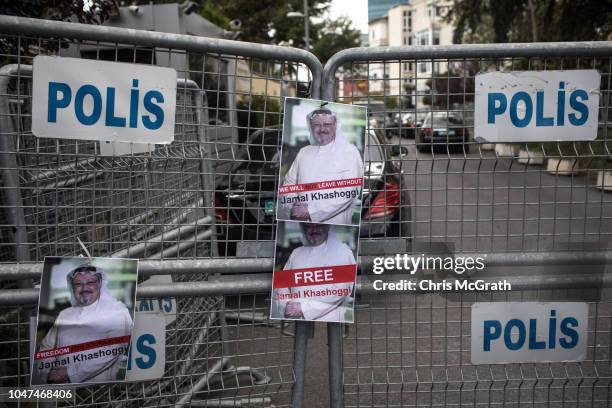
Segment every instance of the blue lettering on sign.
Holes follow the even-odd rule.
[[[504,332],[504,341],[507,348],[511,350],[516,350],[521,349],[525,342],[526,332],[524,323],[518,319],[511,319],[506,325]],[[516,327],[518,331],[518,336],[515,342],[512,339],[512,329]]]
[[[156,344],[156,338],[151,334],[145,334],[140,336],[139,336],[136,342],[136,351],[141,354],[147,357],[147,360],[146,360],[138,356],[135,360],[137,367],[141,369],[147,369],[153,367],[155,363],[156,359],[156,350],[148,345]],[[131,365],[132,361],[131,357],[132,351],[132,347],[129,347],[128,354],[128,365],[126,369],[131,370]]]
[[[75,96],[75,111],[78,121],[84,125],[89,126],[94,125],[98,120],[101,114],[102,108],[102,97],[98,89],[92,85],[85,85],[80,87]],[[90,115],[85,115],[84,102],[86,96],[90,96],[93,101],[93,108]]]
[[[506,96],[502,93],[488,93],[488,124],[495,124],[495,116],[500,115],[504,113],[507,107],[507,101]]]
[[[166,313],[167,313],[171,312],[173,308],[172,305],[172,300],[168,298],[158,299],[159,305],[159,309]]]
[[[136,348],[138,353],[147,357],[146,360],[138,356],[135,360],[137,367],[141,369],[146,369],[150,368],[155,364],[156,358],[156,353],[155,349],[148,346],[156,343],[155,337],[151,334],[144,334],[139,337],[136,344]]]
[[[579,336],[577,332],[573,329],[568,326],[571,326],[575,328],[578,327],[578,321],[572,317],[568,317],[563,319],[560,325],[561,332],[566,336],[570,338],[569,342],[566,338],[562,338],[558,341],[562,347],[566,349],[570,349],[576,346],[578,342]]]
[[[153,311],[154,310],[152,300],[150,299],[144,299],[140,301],[139,302],[138,311],[141,312],[149,311]]]
[[[491,341],[497,339],[501,336],[502,328],[501,322],[494,320],[488,320],[484,322],[483,351],[490,351]]]
[[[50,82],[48,88],[49,101],[48,106],[48,119],[47,119],[49,123],[55,123],[57,119],[57,108],[62,109],[68,107],[70,103],[72,96],[70,87],[66,83]],[[59,93],[63,94],[60,100],[59,98]]]
[[[507,97],[504,93],[493,92],[487,94],[487,124],[495,124],[497,118],[508,114],[512,124],[518,128],[523,128],[530,125],[534,116],[535,116],[535,126],[542,127],[559,126],[565,126],[567,119],[572,126],[581,126],[585,124],[589,117],[589,111],[587,106],[584,102],[589,100],[589,95],[585,90],[577,89],[569,92],[569,102],[570,111],[566,113],[566,97],[565,82],[560,80],[556,101],[556,116],[545,116],[544,109],[546,105],[554,102],[546,100],[546,94],[542,91],[536,92],[535,104],[528,92],[520,91],[511,96],[509,105]],[[523,103],[524,109],[522,113],[519,110],[519,103]],[[534,104],[535,106],[535,115],[534,114]]]
[[[537,319],[529,319],[527,325],[522,319],[511,319],[505,324],[498,320],[487,320],[483,321],[483,351],[491,351],[491,345],[498,341],[502,341],[506,349],[514,351],[524,349],[533,350],[554,349],[559,346],[565,349],[570,349],[576,347],[580,339],[579,334],[577,330],[579,323],[577,319],[573,317],[563,318],[557,326],[556,310],[552,309],[550,313],[548,324],[548,340],[537,340],[538,331],[537,328]]]
[[[164,113],[162,109],[152,101],[160,102],[160,103],[164,102],[163,96],[160,92],[156,91],[150,91],[145,94],[144,99],[144,108],[156,117],[156,120],[151,120],[149,115],[142,115],[142,120],[145,127],[152,130],[158,129],[163,123],[164,117]]]
[[[48,98],[47,121],[56,124],[58,111],[68,109],[72,102],[75,116],[78,122],[86,126],[92,126],[98,123],[104,111],[104,125],[108,127],[127,128],[138,128],[140,122],[146,129],[153,130],[159,129],[163,125],[165,117],[162,106],[165,101],[163,94],[157,90],[150,90],[144,93],[142,103],[146,114],[139,116],[140,92],[138,88],[139,81],[133,78],[130,92],[129,111],[127,117],[121,116],[116,111],[116,89],[112,87],[106,87],[105,92],[90,84],[80,86],[73,95],[73,90],[68,84],[60,82],[48,82]],[[87,105],[85,101],[89,101],[90,109],[85,109]]]

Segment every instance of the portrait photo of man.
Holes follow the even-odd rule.
[[[32,374],[32,384],[65,384],[100,383],[120,381],[125,379],[128,350],[133,328],[135,281],[137,273],[137,261],[104,259],[106,265],[102,266],[99,261],[88,262],[75,267],[56,262],[58,257],[50,257],[56,261],[54,266],[45,268],[49,276],[43,278],[41,286],[36,351],[34,358]],[[134,277],[133,285],[125,285],[115,282],[115,292],[121,294],[124,299],[119,299],[109,291],[109,278],[105,267],[116,263],[114,269],[122,274],[114,273],[116,279],[119,275]],[[67,307],[52,307],[59,304],[63,306],[65,293],[69,296]],[[73,265],[75,259],[83,263],[84,258],[68,258]],[[63,289],[59,281],[63,276],[65,284]],[[47,328],[51,319],[53,323]]]
[[[271,318],[278,319],[338,322],[352,322],[353,293],[356,270],[356,253],[357,227],[343,226],[337,227],[326,224],[283,222],[290,227],[285,230],[301,231],[302,245],[290,250],[280,247],[285,239],[281,238],[277,247],[277,258],[281,258],[275,272],[275,286],[272,293],[273,303]],[[298,285],[283,287],[276,287],[276,282],[286,281],[294,278]],[[308,284],[308,277],[315,274],[323,281],[319,284]],[[289,253],[288,258],[281,253]],[[307,283],[303,287],[298,283]],[[341,240],[337,235],[343,235]],[[342,241],[348,241],[350,245]],[[280,230],[285,227],[281,225]],[[286,259],[284,264],[282,258]]]
[[[295,149],[301,145],[293,160],[284,153],[281,168],[288,169],[281,178],[280,186],[278,219],[344,225],[358,225],[362,184],[364,171],[363,150],[363,134],[365,127],[360,125],[362,116],[365,125],[365,111],[359,107],[352,107],[353,111],[338,113],[327,102],[303,115],[302,111],[309,105],[291,105],[289,100],[285,110],[293,108],[291,122],[299,121],[306,126],[286,124],[283,131],[283,149]],[[308,143],[303,146],[297,134],[305,128],[308,133]],[[344,129],[350,130],[351,141],[344,135]],[[351,125],[343,125],[343,116],[347,121]]]

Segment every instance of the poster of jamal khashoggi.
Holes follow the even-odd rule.
[[[354,293],[356,276],[364,166],[365,137],[367,112],[364,107],[307,99],[285,98],[279,188],[277,194],[277,229],[270,319],[276,319],[352,323],[354,319]]]
[[[285,100],[279,187],[277,202],[277,220],[282,221],[311,222],[338,225],[349,225],[358,226],[360,222],[361,203],[364,169],[364,150],[366,123],[367,116],[365,107],[309,99],[287,98]]]
[[[32,358],[31,385],[60,384],[85,384],[119,382],[125,381],[128,362],[128,354],[134,323],[134,314],[138,267],[137,259],[65,257],[46,257],[41,278],[35,346]]]

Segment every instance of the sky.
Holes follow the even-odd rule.
[[[334,19],[344,15],[349,17],[353,22],[353,27],[364,33],[368,32],[367,16],[368,14],[368,0],[332,0],[329,16],[330,18]]]

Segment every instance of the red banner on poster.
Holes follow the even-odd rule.
[[[283,288],[305,286],[345,283],[353,283],[355,280],[357,265],[355,264],[343,265],[320,267],[315,267],[302,269],[280,270],[275,271],[274,276],[274,289]]]
[[[317,182],[313,183],[297,184],[283,186],[279,187],[278,193],[282,195],[283,194],[297,193],[304,192],[320,190],[332,189],[337,188],[356,187],[360,187],[363,183],[362,178],[352,178],[348,179],[344,179]]]
[[[53,349],[49,349],[36,352],[35,356],[35,360],[45,359],[52,357],[56,357],[64,355],[102,347],[130,342],[131,336],[121,336],[117,337],[109,338],[86,342]]]

